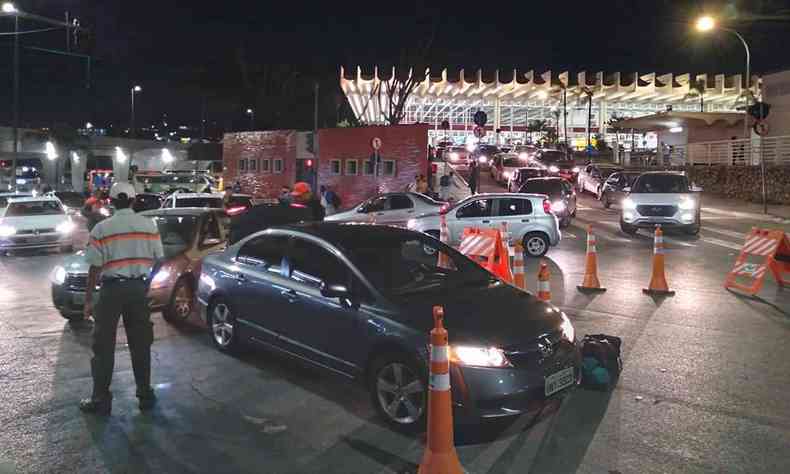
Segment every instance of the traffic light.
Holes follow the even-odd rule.
[[[748,107],[747,111],[750,116],[757,120],[763,120],[768,116],[770,111],[771,105],[763,102],[756,102],[756,103]]]

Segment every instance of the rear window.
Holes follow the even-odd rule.
[[[215,208],[220,209],[224,208],[222,198],[219,197],[215,198],[203,198],[191,197],[189,198],[176,198],[176,207],[182,208],[185,207],[208,208]]]
[[[540,156],[540,160],[546,162],[568,161],[565,153],[558,151],[549,151],[543,152]]]
[[[8,206],[4,217],[36,216],[45,215],[57,215],[66,214],[59,202],[55,201],[29,201],[27,202],[11,202]]]
[[[519,191],[525,193],[545,194],[552,196],[561,194],[564,189],[564,187],[561,180],[547,180],[540,179],[536,180],[527,180]]]
[[[522,166],[526,163],[525,162],[517,157],[509,157],[503,159],[503,166],[508,167],[518,167]]]
[[[635,183],[632,192],[637,193],[685,193],[689,192],[689,185],[686,176],[670,174],[646,174],[639,177]]]

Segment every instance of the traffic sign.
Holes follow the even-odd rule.
[[[449,130],[450,128],[450,124],[448,120],[443,120],[441,123],[441,128],[444,130]]]
[[[376,137],[374,137],[371,142],[371,145],[374,150],[378,150],[381,148],[382,144],[382,142],[380,138]]]
[[[769,130],[769,126],[768,123],[762,120],[757,120],[753,127],[753,128],[755,132],[756,133],[761,136],[763,136],[767,134]]]
[[[473,119],[473,121],[476,125],[480,127],[484,127],[487,122],[487,115],[484,111],[480,110],[479,110],[474,114]]]
[[[474,135],[478,138],[482,138],[485,136],[486,132],[485,128],[482,127],[482,126],[478,126],[474,128]]]

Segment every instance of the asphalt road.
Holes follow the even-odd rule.
[[[582,197],[577,220],[564,233],[563,242],[546,256],[551,268],[553,301],[569,313],[579,334],[608,333],[624,338],[624,373],[612,393],[580,389],[538,419],[518,419],[514,423],[456,428],[456,442],[463,465],[471,473],[547,473],[790,472],[790,343],[790,293],[769,282],[756,300],[739,296],[722,289],[723,276],[734,261],[744,232],[757,222],[703,212],[703,230],[698,238],[667,233],[667,276],[676,296],[658,300],[641,293],[649,279],[652,238],[646,232],[630,238],[617,229],[617,210],[605,210],[593,199]],[[32,254],[0,258],[0,471],[33,473],[98,472],[127,473],[415,473],[425,440],[393,432],[378,422],[363,390],[344,381],[262,352],[236,358],[216,352],[200,323],[174,329],[155,314],[153,378],[160,401],[153,414],[139,414],[134,396],[134,383],[122,328],[117,349],[113,414],[108,420],[81,415],[76,402],[90,393],[90,331],[69,326],[50,305],[48,273],[62,256],[54,254]],[[574,288],[582,279],[586,224],[596,226],[601,281],[609,291],[593,296],[582,295]],[[526,261],[528,286],[535,288],[538,261]]]

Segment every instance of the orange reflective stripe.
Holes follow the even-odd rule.
[[[92,240],[92,244],[99,246],[105,245],[109,243],[114,241],[133,240],[157,240],[160,238],[158,234],[147,233],[133,232],[128,233],[121,233],[112,235],[96,240]]]
[[[104,264],[103,269],[124,267],[126,266],[141,265],[143,266],[152,265],[154,260],[149,258],[128,258],[124,259],[121,259],[110,261]]]

